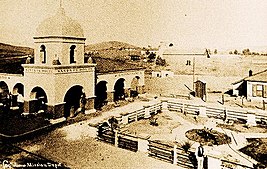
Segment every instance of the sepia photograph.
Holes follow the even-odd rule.
[[[263,169],[267,168],[267,0],[0,0],[0,7],[0,169],[50,168],[55,169]]]

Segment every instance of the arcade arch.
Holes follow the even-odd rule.
[[[7,86],[6,82],[2,81],[0,81],[0,103],[3,103],[4,105],[8,103],[9,102],[9,98],[7,97],[9,97],[9,93],[8,84]]]
[[[115,102],[119,100],[124,100],[125,98],[124,83],[125,79],[123,78],[121,78],[117,80],[114,86],[114,100]]]
[[[95,103],[95,109],[100,109],[107,101],[107,82],[105,81],[100,81],[100,83],[99,81],[95,87],[95,96],[96,94]]]
[[[45,111],[46,109],[46,104],[48,100],[47,97],[46,93],[41,87],[37,86],[32,89],[30,93],[30,98],[32,102],[33,100],[34,106],[35,104],[33,112]]]
[[[13,91],[12,94],[15,95],[19,95],[19,94],[23,96],[24,96],[24,85],[22,83],[18,83],[14,85],[16,86],[13,87]]]
[[[64,107],[64,116],[67,117],[73,116],[72,112],[73,114],[79,108],[84,108],[85,104],[85,93],[83,91],[83,87],[79,85],[76,85],[72,87],[66,92],[64,99],[65,104]]]

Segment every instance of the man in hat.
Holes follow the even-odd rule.
[[[200,143],[200,144],[196,149],[195,154],[197,161],[197,165],[198,165],[197,169],[203,169],[204,155],[204,149],[202,145],[202,143]]]

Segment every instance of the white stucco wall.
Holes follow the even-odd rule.
[[[17,74],[12,74],[0,73],[0,81],[2,81],[6,83],[8,87],[9,92],[11,92],[12,94],[14,86],[19,83],[23,84],[24,86],[24,79],[23,75]]]
[[[46,93],[48,101],[48,104],[52,105],[58,103],[63,103],[65,95],[70,88],[76,85],[82,86],[87,97],[94,97],[94,87],[95,81],[94,64],[86,64],[84,65],[60,66],[53,66],[55,67],[47,66],[24,65],[25,69],[24,79],[26,83],[24,90],[26,100],[30,100],[30,94],[33,88],[38,86],[42,88]]]
[[[52,65],[53,60],[58,58],[62,65],[65,65],[70,64],[70,48],[73,44],[74,45],[76,46],[74,54],[74,59],[76,62],[76,64],[80,64],[84,63],[84,49],[85,39],[73,38],[65,38],[61,37],[49,38],[44,38],[38,39],[38,37],[35,37],[35,55],[34,59],[35,64],[39,64],[37,65],[43,64],[40,55],[40,48],[43,44],[46,48],[46,64],[48,65]],[[56,56],[57,58],[54,57]]]
[[[133,79],[137,76],[138,76],[141,78],[137,81],[139,82],[139,86],[141,86],[145,85],[144,76],[144,70],[130,70],[128,71],[118,72],[102,74],[98,74],[97,77],[97,83],[101,81],[106,81],[107,83],[107,91],[110,92],[114,90],[114,86],[117,80],[121,78],[125,79],[124,83],[124,87],[126,88],[130,88],[131,87],[131,83]]]

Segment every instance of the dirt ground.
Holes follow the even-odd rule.
[[[179,122],[175,121],[169,116],[163,112],[152,117],[158,119],[156,120],[157,126],[154,126],[150,124],[150,120],[148,119],[143,119],[130,124],[125,127],[127,128],[123,129],[123,130],[132,134],[136,134],[137,135],[141,134],[154,135],[158,135],[162,137],[164,137],[168,134],[172,133],[172,131],[173,129],[179,127],[181,124]]]
[[[19,144],[23,148],[34,153],[36,153],[54,161],[62,163],[69,167],[73,169],[79,169],[83,168],[94,169],[102,169],[106,168],[113,169],[129,169],[133,168],[148,169],[157,169],[166,168],[171,169],[180,168],[175,165],[163,162],[162,161],[147,157],[146,153],[137,152],[137,153],[122,149],[116,147],[112,145],[98,141],[91,137],[82,137],[82,131],[68,130],[68,134],[61,129],[58,129],[48,134],[37,138],[33,140],[24,142]],[[71,140],[68,135],[74,135]],[[74,137],[77,136],[79,135],[79,137]]]

